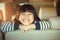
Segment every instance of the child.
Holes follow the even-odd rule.
[[[49,22],[43,21],[40,20],[36,12],[34,7],[32,5],[28,4],[23,4],[25,5],[20,6],[17,14],[15,15],[17,15],[13,23],[12,21],[11,23],[9,22],[7,23],[5,22],[1,29],[3,32],[13,31],[14,30],[18,30],[19,29],[21,31],[26,32],[24,31],[35,30],[43,30],[51,28],[50,27]]]

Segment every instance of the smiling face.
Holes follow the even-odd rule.
[[[24,25],[30,25],[34,20],[34,15],[32,13],[28,12],[25,12],[21,13],[19,17],[19,21]]]

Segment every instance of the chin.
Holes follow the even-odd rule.
[[[29,24],[23,24],[26,25],[31,25]]]
[[[27,23],[23,24],[24,25],[31,25],[29,24],[25,24]]]

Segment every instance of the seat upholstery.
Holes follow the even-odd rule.
[[[48,20],[50,17],[57,16],[56,9],[55,7],[40,7],[39,12],[39,18],[42,20]]]
[[[10,32],[9,32],[5,34],[6,36],[5,35],[5,40],[60,40],[60,30],[44,30],[46,31],[42,30],[34,30],[26,32],[22,32],[18,30]]]
[[[51,29],[60,29],[60,17],[51,17],[49,20],[51,25]]]
[[[54,7],[41,7],[39,11],[39,18],[42,20],[48,20],[49,21],[51,25],[51,29],[60,29],[60,17],[57,16],[56,8]]]

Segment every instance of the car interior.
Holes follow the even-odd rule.
[[[19,30],[12,31],[4,33],[0,30],[0,40],[60,40],[60,1],[58,0],[7,0],[9,1],[5,0],[1,0],[0,3],[0,10],[2,10],[3,17],[3,21],[1,22],[9,22],[13,21],[15,17],[16,9],[18,9],[16,5],[20,5],[20,6],[24,4],[30,4],[34,6],[36,10],[36,12],[37,12],[40,19],[43,20],[48,21],[50,24],[51,25],[51,29],[41,30],[31,30],[27,32],[22,32]],[[1,17],[1,13],[0,15]],[[0,20],[1,20],[1,19],[0,18]],[[1,27],[0,26],[0,28],[1,28]]]

